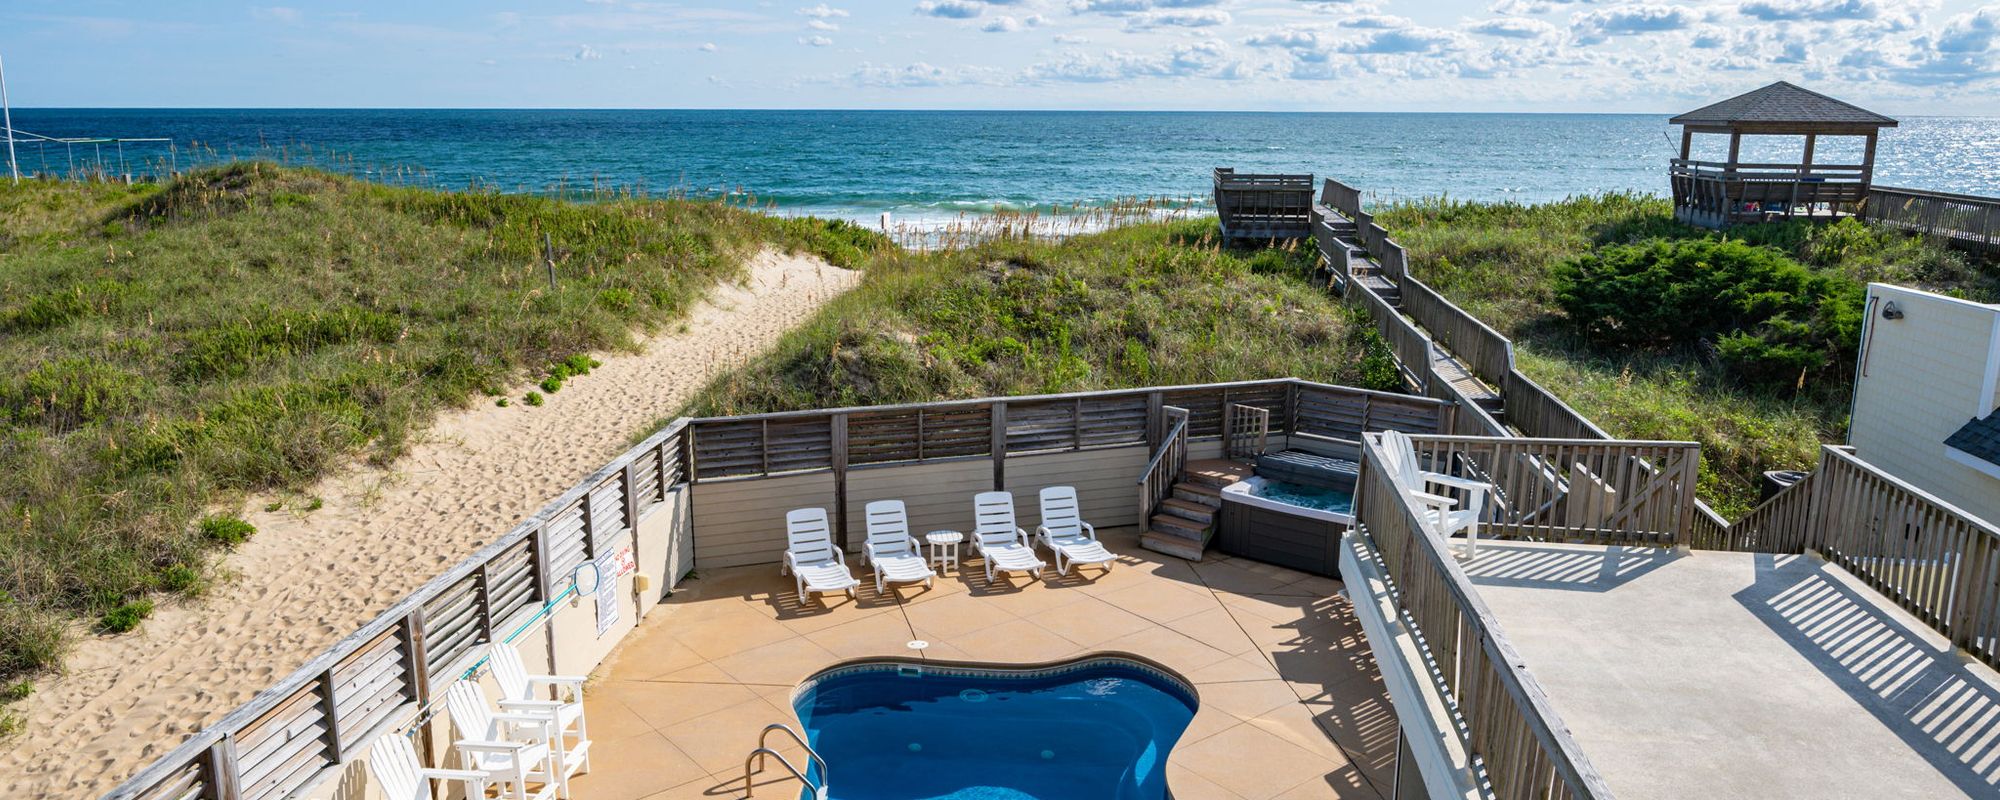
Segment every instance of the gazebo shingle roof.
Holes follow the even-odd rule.
[[[1728,126],[1741,124],[1866,125],[1893,127],[1898,124],[1897,120],[1783,81],[1778,82],[1674,117],[1668,122],[1678,125]]]

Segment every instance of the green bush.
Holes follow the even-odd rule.
[[[534,391],[529,391],[524,395],[523,402],[527,405],[533,407],[538,407],[544,404],[544,398],[542,394]]]
[[[98,632],[106,634],[116,634],[128,632],[137,628],[141,621],[150,615],[154,609],[154,602],[149,599],[140,599],[124,603],[101,616],[96,626]]]
[[[1554,270],[1553,295],[1568,324],[1594,344],[1621,350],[1694,346],[1714,348],[1721,361],[1744,383],[1761,386],[1802,385],[1807,379],[1843,380],[1856,351],[1864,291],[1862,285],[1840,276],[1814,272],[1773,249],[1731,240],[1695,239],[1608,246],[1590,254],[1564,261]]]
[[[255,531],[255,527],[246,521],[230,515],[216,515],[203,518],[199,524],[200,533],[205,539],[225,546],[232,547],[244,544]]]

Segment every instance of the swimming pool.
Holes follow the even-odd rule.
[[[1192,687],[1163,668],[1131,656],[1094,656],[1057,664],[1020,667],[883,660],[837,666],[806,680],[794,694],[793,703],[811,744],[827,762],[829,800],[1159,800],[1166,797],[1165,759],[1191,720],[1198,703]]]

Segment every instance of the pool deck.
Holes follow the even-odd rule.
[[[1586,754],[1621,799],[1700,797],[1837,797],[1904,798],[1993,797],[2000,793],[2000,673],[1956,654],[1949,642],[1846,572],[1810,556],[1568,545],[1501,541],[1479,543],[1477,559],[1463,567]]]
[[[594,769],[572,782],[574,796],[591,800],[654,800],[745,797],[744,761],[765,724],[798,724],[788,698],[798,681],[827,666],[854,657],[915,655],[911,640],[927,640],[926,659],[1023,663],[1045,662],[1093,652],[1120,651],[1147,657],[1174,669],[1196,685],[1202,706],[1167,764],[1169,787],[1179,800],[1248,800],[1385,797],[1395,757],[1396,723],[1367,645],[1336,581],[1216,554],[1195,565],[1141,550],[1133,530],[1102,535],[1121,561],[1109,575],[1088,567],[1057,578],[1051,568],[1039,583],[1022,574],[988,588],[976,557],[926,591],[919,583],[878,598],[867,572],[852,558],[863,584],[857,601],[835,594],[803,606],[775,565],[695,572],[593,674],[586,694]],[[797,797],[798,785],[775,762],[755,776],[757,797]],[[796,745],[772,746],[800,764]]]

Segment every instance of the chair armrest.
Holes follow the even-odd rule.
[[[508,742],[481,740],[459,740],[454,742],[453,746],[463,750],[503,753],[514,753],[525,749],[530,743]]]
[[[528,675],[527,680],[532,684],[580,685],[586,683],[588,679],[584,676],[564,675]]]
[[[912,554],[921,556],[923,553],[923,543],[913,536],[907,538],[908,545]]]
[[[471,770],[420,768],[419,775],[424,778],[435,780],[472,781],[487,781],[491,777],[487,772]]]
[[[537,711],[552,711],[566,704],[560,701],[550,700],[502,700],[498,702],[502,709],[524,712]]]
[[[1458,503],[1455,499],[1434,494],[1419,492],[1409,492],[1410,496],[1427,505],[1443,507],[1452,507]]]
[[[1094,527],[1090,523],[1079,520],[1079,524],[1087,537],[1094,541],[1097,539]]]
[[[1492,487],[1489,483],[1437,473],[1427,472],[1421,474],[1427,483],[1437,483],[1471,491],[1486,491]]]
[[[1037,525],[1035,537],[1046,541],[1052,538],[1052,533],[1048,527]]]

